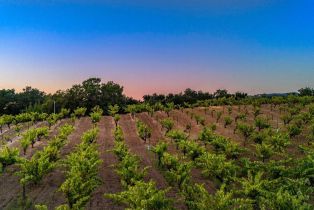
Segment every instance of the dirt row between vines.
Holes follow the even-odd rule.
[[[115,128],[114,122],[112,117],[105,116],[107,117],[103,117],[99,124],[100,131],[97,140],[98,148],[100,153],[100,157],[103,161],[100,167],[99,176],[101,179],[102,184],[93,194],[89,203],[87,204],[86,209],[95,210],[101,210],[106,209],[119,210],[124,209],[124,206],[115,203],[111,200],[104,197],[104,194],[109,193],[117,193],[122,191],[123,189],[120,182],[120,177],[116,174],[114,166],[118,163],[118,160],[111,150],[113,149],[114,145],[114,138],[112,133]]]
[[[149,143],[145,144],[138,136],[136,130],[136,123],[129,114],[121,116],[119,124],[122,128],[126,143],[133,154],[139,156],[143,167],[149,167],[145,181],[154,180],[159,189],[165,189],[170,186],[165,179],[162,172],[158,169],[156,156],[147,148],[148,145],[153,146],[157,144],[159,140],[163,139],[169,143],[168,151],[172,154],[183,155],[176,147],[174,143],[164,138],[164,131],[161,126],[160,120],[168,117],[164,112],[156,112],[152,118],[146,113],[136,114],[136,118],[140,119],[152,128],[152,136]],[[102,183],[92,195],[90,201],[85,208],[90,210],[113,209],[121,210],[126,206],[116,204],[111,200],[104,197],[103,194],[121,192],[123,189],[120,182],[120,178],[115,171],[115,167],[118,161],[114,154],[110,151],[114,146],[114,142],[113,131],[115,127],[112,117],[104,116],[98,124],[100,129],[99,135],[97,141],[99,151],[102,161],[99,174]],[[65,179],[64,170],[60,165],[43,178],[40,184],[36,186],[27,187],[27,194],[35,204],[41,203],[48,205],[49,209],[53,209],[58,205],[66,203],[65,197],[58,189]],[[9,209],[21,193],[21,187],[18,182],[18,178],[14,173],[19,169],[15,166],[10,166],[0,179],[0,209]],[[170,111],[170,117],[175,121],[175,129],[184,130],[189,122],[192,127],[190,137],[195,140],[202,128],[202,125],[197,125],[195,119],[191,119],[190,115],[185,112],[187,111],[206,117],[206,125],[216,122],[215,114],[213,118],[210,113],[205,114],[204,109],[200,108],[195,109],[176,110]],[[79,144],[83,133],[93,126],[89,117],[78,120],[75,124],[76,130],[69,136],[67,144],[61,150],[62,160],[68,154],[74,151],[75,145]],[[225,112],[217,124],[217,128],[216,133],[230,138],[238,143],[242,146],[243,138],[241,135],[232,133],[235,123],[224,129],[223,121],[223,117],[229,114],[226,107]],[[203,183],[208,191],[212,193],[216,191],[216,186],[212,181],[203,177],[199,169],[193,169],[191,175],[194,182],[199,183]],[[176,209],[182,209],[186,208],[179,196],[178,188],[172,187],[168,194],[169,197],[174,199]],[[29,148],[26,157],[31,157],[37,150],[41,150],[47,143],[46,139],[35,144],[35,148]],[[274,127],[276,120],[280,116],[279,111],[274,110],[270,111],[269,107],[262,107],[262,113],[268,116],[272,114],[276,117],[271,122]],[[59,124],[52,128],[51,137],[57,134],[57,128],[67,122],[63,119]],[[249,107],[250,114],[248,118],[248,123],[253,123],[252,107]],[[239,111],[234,106],[232,115],[233,119]],[[223,110],[223,107],[212,107],[209,109]]]
[[[16,203],[16,199],[20,194],[21,196],[21,186],[20,186],[18,177],[14,174],[18,171],[18,167],[15,165],[6,168],[6,171],[2,174],[0,176],[0,209],[5,209],[5,207],[12,204],[12,203]],[[14,141],[14,146],[20,149],[20,153],[22,154],[22,157],[30,158],[36,151],[41,150],[46,144],[47,146],[47,140],[45,139],[35,143],[33,148],[28,148],[26,155],[23,155],[22,149],[18,141]],[[67,122],[64,120],[62,120],[52,127],[48,138],[46,139],[50,139],[57,134],[59,126],[64,124]]]
[[[179,111],[175,110],[171,112],[169,117],[173,119],[175,123],[174,128],[175,129],[183,130],[185,129],[185,125],[190,122],[192,126],[190,137],[194,138],[194,137],[198,135],[199,129],[195,122],[191,121],[189,117]],[[201,171],[200,169],[196,168],[192,168],[191,173],[191,177],[193,182],[200,184],[204,184],[204,186],[207,190],[209,193],[213,193],[217,190],[216,189],[215,183],[208,179],[202,176]],[[168,152],[175,155],[182,156],[184,156],[182,152],[176,149],[176,146],[174,142],[168,141],[169,145],[169,147]],[[155,118],[150,118],[151,121],[155,121],[161,126],[158,122],[159,121],[168,117],[165,113],[159,112],[157,112],[154,117]],[[166,140],[164,137],[160,139]],[[154,127],[153,130],[155,130]]]
[[[26,192],[29,197],[34,204],[42,203],[46,204],[51,208],[56,206],[64,202],[63,196],[58,192],[56,192],[58,188],[64,179],[62,171],[59,166],[53,170],[53,171],[46,175],[39,185],[31,185],[26,188]],[[18,170],[18,166],[11,166],[1,177],[0,181],[0,185],[1,193],[0,191],[1,204],[0,209],[11,209],[17,204],[18,198],[22,194],[22,189],[19,183],[19,179],[14,173]],[[61,157],[63,158],[72,151],[74,146],[78,143],[81,135],[90,125],[88,118],[82,118],[75,123],[75,130],[68,138],[68,144],[64,146],[61,150]],[[46,146],[49,140],[42,140],[36,144],[33,148],[28,151],[26,157],[30,158],[36,151],[41,150]],[[69,120],[62,120],[58,125],[53,128],[48,139],[54,138],[52,137],[58,134],[58,127],[65,124]]]
[[[140,157],[143,167],[149,167],[147,175],[145,178],[146,181],[153,180],[156,184],[159,189],[165,189],[169,187],[169,186],[163,175],[161,173],[157,168],[156,163],[157,160],[155,156],[152,152],[148,150],[147,145],[138,137],[136,129],[136,125],[135,120],[132,119],[130,115],[122,115],[119,123],[122,128],[125,137],[125,141],[129,148],[132,153]],[[175,201],[174,205],[176,209],[185,209],[185,206],[180,199],[178,192],[175,188],[171,188],[167,195]],[[154,145],[158,142],[151,139],[150,145]]]

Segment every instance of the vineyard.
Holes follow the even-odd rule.
[[[63,109],[57,114],[49,114],[33,112],[14,115],[0,115],[0,209],[72,210],[91,209],[143,209],[147,210],[168,209],[204,210],[211,209],[314,209],[314,106],[313,97],[295,97],[286,99],[274,98],[268,101],[250,100],[240,103],[221,101],[215,104],[204,101],[193,104],[186,103],[182,106],[177,106],[172,103],[145,103],[128,105],[124,108],[114,105],[105,110],[96,105],[89,113],[86,108],[80,107],[73,110]]]

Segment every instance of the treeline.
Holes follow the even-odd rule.
[[[229,94],[227,90],[223,89],[219,89],[212,93],[200,91],[196,91],[189,88],[182,93],[175,94],[171,93],[166,95],[160,94],[144,95],[143,98],[145,103],[153,104],[160,103],[164,104],[169,103],[173,103],[176,105],[184,105],[184,103],[193,104],[194,104],[199,101],[214,99],[221,98],[233,98],[237,100],[243,99],[249,96],[248,95],[247,93],[239,92],[234,93],[236,94]]]
[[[20,93],[16,93],[14,89],[4,89],[0,90],[0,115],[7,114],[18,114],[24,112],[52,113],[55,111],[56,113],[60,112],[62,108],[70,109],[72,111],[79,107],[86,107],[89,114],[93,107],[98,105],[104,112],[104,114],[108,114],[109,106],[117,104],[121,108],[120,111],[124,111],[128,105],[137,104],[141,102],[132,98],[125,96],[123,92],[123,87],[111,81],[103,84],[100,78],[89,78],[80,84],[76,84],[66,90],[60,90],[53,94],[48,94],[35,88],[27,87]],[[270,95],[250,96],[246,93],[241,92],[237,92],[233,94],[224,89],[219,89],[212,93],[200,91],[196,91],[188,88],[184,92],[176,94],[161,94],[143,95],[143,103],[153,105],[158,104],[165,105],[170,103],[178,107],[187,107],[187,105],[199,104],[216,105],[226,105],[252,103],[250,102],[257,99],[261,103],[268,103],[270,99],[277,98]],[[299,96],[314,96],[314,89],[308,87],[299,89]],[[292,95],[278,97],[282,99]],[[292,97],[299,97],[295,95]]]
[[[60,90],[53,94],[48,94],[35,88],[27,87],[20,93],[16,93],[14,89],[6,89],[0,90],[0,114],[17,114],[23,112],[38,112],[53,113],[55,110],[57,114],[63,108],[70,109],[72,111],[78,107],[83,107],[87,108],[87,114],[91,111],[94,106],[99,105],[103,110],[107,111],[109,105],[119,104],[120,107],[124,107],[129,104],[139,103],[137,101],[128,97],[123,94],[123,87],[111,81],[106,83],[102,83],[100,78],[91,78],[82,82],[82,84],[74,84],[71,88],[64,91]]]

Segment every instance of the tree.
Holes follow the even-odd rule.
[[[229,97],[228,91],[225,89],[220,89],[216,90],[216,92],[214,93],[214,97],[218,98],[222,98],[225,97],[225,98]]]
[[[309,87],[304,87],[306,88],[302,88],[298,90],[300,96],[313,96],[314,94],[314,89],[313,89]]]

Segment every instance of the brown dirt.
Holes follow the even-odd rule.
[[[123,189],[120,183],[120,178],[114,170],[114,166],[118,163],[116,156],[110,150],[112,150],[114,146],[114,138],[112,132],[115,127],[112,117],[106,117],[101,118],[103,119],[99,122],[100,132],[97,141],[97,143],[99,146],[100,157],[103,161],[100,168],[99,175],[103,184],[94,192],[90,201],[87,205],[87,209],[94,210],[99,210],[108,209],[117,210],[124,209],[123,206],[115,203],[110,199],[104,197],[104,194],[109,193],[117,193],[122,191]]]
[[[131,117],[130,115],[122,115],[119,123],[122,128],[125,135],[125,141],[129,148],[132,153],[138,155],[142,161],[143,167],[149,166],[148,173],[146,177],[146,181],[152,180],[155,181],[156,185],[159,189],[165,189],[169,187],[168,183],[163,176],[155,166],[157,161],[154,154],[147,150],[147,145],[144,144],[143,140],[140,139],[137,134],[136,129],[135,121]],[[167,195],[175,201],[175,207],[178,209],[185,209],[185,207],[182,203],[178,203],[179,198],[177,193],[175,189],[171,188]],[[157,142],[156,138],[152,137],[150,142]]]
[[[62,183],[64,179],[64,175],[60,167],[56,167],[53,171],[46,175],[40,184],[35,186],[33,185],[27,187],[27,194],[34,204],[38,204],[42,203],[47,205],[51,209],[65,202],[64,198],[60,192],[55,193],[59,187]],[[0,192],[1,204],[0,209],[10,209],[17,201],[19,195],[21,195],[21,188],[19,184],[18,177],[13,173],[18,170],[18,166],[11,166],[13,167],[1,176],[0,183],[0,189],[11,189],[9,190],[1,190]],[[79,142],[81,134],[89,127],[89,119],[84,118],[76,122],[76,129],[68,138],[68,144],[63,147],[61,151],[61,156],[63,157],[73,151],[73,146]],[[36,150],[41,149],[46,145],[47,145],[47,141],[43,142],[42,143],[33,148],[34,149],[28,151],[27,158],[34,154]],[[50,138],[57,134],[57,125],[50,134]],[[59,124],[65,124],[65,121]]]
[[[118,162],[114,154],[108,151],[112,149],[114,144],[114,140],[112,132],[114,128],[114,123],[112,117],[103,117],[99,123],[100,132],[97,141],[102,162],[99,173],[102,183],[100,187],[93,193],[90,202],[87,204],[86,209],[94,210],[107,209],[124,209],[124,206],[116,204],[112,200],[104,198],[104,193],[116,193],[123,190],[121,185],[119,176],[115,172],[113,166]],[[121,115],[121,119],[119,123],[123,130],[126,142],[132,152],[140,157],[143,167],[149,166],[148,174],[145,180],[154,180],[159,189],[165,189],[169,186],[162,173],[157,167],[155,155],[147,149],[148,143],[146,144],[137,136],[135,122],[130,115]],[[65,197],[58,189],[65,179],[63,168],[58,166],[44,178],[39,185],[27,187],[27,194],[35,204],[41,203],[46,205],[51,209],[61,204],[67,203]],[[18,197],[21,193],[21,188],[18,181],[18,177],[14,173],[19,170],[17,166],[9,166],[6,171],[0,177],[0,209],[11,209],[12,204],[16,202]],[[191,119],[190,115],[185,112],[201,115],[206,118],[206,125],[216,122],[216,114],[212,117],[210,113],[205,114],[204,108],[193,108],[195,109],[175,110],[170,112],[170,117],[175,121],[175,129],[184,130],[187,124],[191,123],[192,126],[190,138],[195,140],[202,128],[202,125],[197,125],[195,119]],[[151,146],[156,145],[160,140],[169,142],[168,151],[173,154],[182,155],[173,142],[163,136],[165,131],[161,128],[160,120],[168,117],[164,112],[156,112],[152,118],[146,113],[142,113],[136,114],[136,117],[147,124],[152,128],[152,136],[149,142]],[[92,126],[90,118],[82,118],[76,122],[76,130],[68,137],[68,144],[63,147],[61,151],[62,160],[75,149],[75,145],[79,144],[82,133]],[[242,146],[243,138],[240,134],[234,134],[233,130],[235,126],[235,121],[225,129],[222,121],[228,114],[227,108],[220,106],[215,107],[209,107],[209,111],[213,109],[224,111],[223,115],[217,124],[217,129],[215,133],[228,137]],[[285,129],[280,119],[281,114],[278,107],[270,111],[270,105],[263,105],[261,109],[262,115],[271,119],[270,122],[272,127],[276,128],[278,119],[278,124],[281,129]],[[191,173],[193,181],[197,183],[204,183],[207,190],[211,193],[215,192],[217,186],[209,179],[202,177],[200,169],[193,169]],[[293,154],[297,157],[302,155],[297,146],[300,144],[305,144],[305,137],[307,130],[306,127],[302,134],[292,139],[292,145],[288,147],[287,153]],[[175,206],[178,210],[186,208],[182,201],[177,189],[174,186],[167,195],[175,200]],[[36,143],[33,148],[28,149],[26,157],[29,158],[37,151],[42,149],[48,144],[46,139]],[[253,106],[247,106],[249,113],[247,123],[254,123]],[[63,120],[53,127],[49,138],[57,134],[57,128],[67,121]],[[238,106],[234,106],[231,116],[233,120],[238,113],[243,111],[244,106],[240,106],[241,110],[238,110]],[[254,153],[254,144],[249,144],[247,147]],[[19,147],[19,140],[11,145]]]

